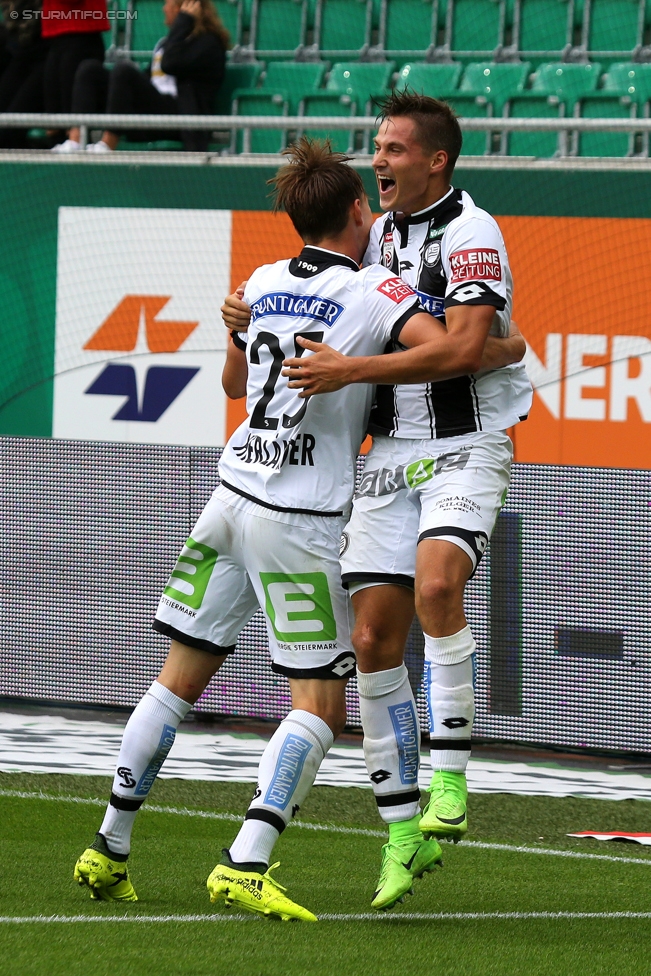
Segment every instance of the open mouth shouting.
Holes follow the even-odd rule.
[[[377,177],[380,199],[381,201],[389,199],[391,197],[396,186],[396,181],[392,176],[385,174],[379,174],[378,172]]]

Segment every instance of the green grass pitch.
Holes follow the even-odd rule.
[[[444,844],[445,868],[416,883],[415,896],[386,916],[352,919],[367,912],[379,869],[381,837],[331,830],[287,829],[275,850],[282,867],[275,873],[294,899],[324,917],[317,925],[263,921],[250,915],[243,919],[209,904],[205,882],[223,847],[232,840],[238,825],[228,820],[143,809],[135,826],[131,873],[140,901],[127,907],[98,904],[72,882],[74,860],[92,838],[103,813],[98,805],[7,794],[16,793],[105,798],[111,781],[97,777],[0,774],[0,972],[20,976],[113,976],[120,973],[137,976],[361,976],[491,976],[495,974],[574,976],[645,974],[651,970],[651,851],[632,845],[607,845],[566,838],[567,831],[586,829],[649,831],[651,807],[646,803],[490,795],[471,795],[469,841],[603,855],[595,858],[578,858],[462,844]],[[150,797],[149,805],[242,815],[251,795],[252,785],[161,780]],[[381,829],[370,790],[316,787],[301,812],[302,821],[369,831]],[[54,915],[80,919],[66,922],[10,922],[8,918]],[[603,917],[527,917],[527,913],[602,913]],[[93,920],[138,915],[135,921],[100,925]],[[142,917],[191,916],[183,920],[149,922]],[[646,918],[617,913],[649,913]],[[228,920],[194,917],[218,915]],[[451,917],[473,913],[481,917]]]

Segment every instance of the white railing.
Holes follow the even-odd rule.
[[[312,116],[148,115],[102,114],[0,113],[0,127],[59,129],[80,128],[80,141],[85,147],[90,129],[118,131],[123,130],[198,130],[205,131],[224,130],[249,132],[253,129],[301,131],[305,129],[371,131],[377,130],[378,120],[371,116]],[[489,118],[459,118],[462,131],[497,132],[590,132],[651,133],[651,118],[511,118],[498,116]]]

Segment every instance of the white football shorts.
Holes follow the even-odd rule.
[[[353,592],[366,586],[389,583],[414,587],[417,544],[424,539],[437,538],[451,542],[461,548],[469,557],[473,575],[485,550],[508,489],[512,456],[512,442],[504,432],[480,432],[458,437],[435,440],[408,439],[376,436],[368,456],[359,488],[354,499],[351,518],[343,533],[341,566],[343,583]]]
[[[342,585],[338,554],[344,519],[274,511],[246,499],[221,486],[216,489],[197,522],[182,551],[162,595],[153,625],[155,630],[183,643],[219,655],[232,653],[241,630],[260,607],[265,613],[273,671],[297,678],[343,678],[354,672],[355,660],[351,639],[353,619],[349,596]]]

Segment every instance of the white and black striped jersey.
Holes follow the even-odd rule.
[[[446,309],[453,306],[478,304],[494,306],[500,313],[491,331],[498,335],[509,335],[512,306],[512,279],[503,237],[493,216],[477,207],[465,191],[451,188],[448,194],[427,210],[409,216],[393,213],[378,218],[373,227],[363,265],[378,263],[399,276],[415,290],[423,307],[444,322]],[[369,426],[370,433],[409,438],[441,438],[462,435],[477,431],[503,430],[526,418],[531,405],[532,389],[523,364],[427,384],[378,386]]]
[[[374,387],[356,383],[336,392],[300,400],[297,390],[288,388],[288,379],[281,375],[283,360],[307,352],[296,342],[298,335],[325,343],[349,356],[381,355],[389,342],[397,341],[405,322],[422,310],[414,291],[399,278],[377,264],[361,270],[348,256],[307,245],[298,257],[258,268],[248,281],[243,298],[252,309],[248,332],[233,338],[238,346],[246,350],[248,364],[247,419],[228,440],[218,468],[223,486],[276,511],[337,516],[348,510],[354,490],[356,459],[366,430]]]

